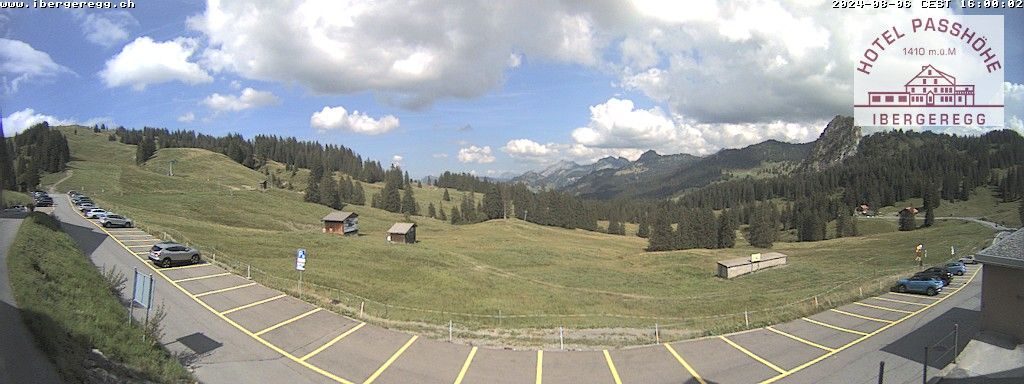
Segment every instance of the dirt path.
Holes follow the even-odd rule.
[[[56,187],[63,182],[70,178],[73,174],[73,170],[69,169],[68,169],[65,176],[56,182],[48,188],[49,193],[56,193]]]

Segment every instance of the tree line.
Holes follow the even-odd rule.
[[[0,169],[0,185],[3,189],[27,191],[34,190],[39,184],[41,174],[63,172],[71,158],[69,147],[66,138],[58,131],[50,129],[48,122],[42,122],[31,127],[9,139],[3,136],[2,126],[0,126]]]

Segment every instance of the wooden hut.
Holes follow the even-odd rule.
[[[391,243],[407,243],[411,244],[416,242],[416,229],[417,225],[414,223],[396,223],[387,231],[387,241]]]
[[[356,235],[358,232],[358,214],[352,212],[334,211],[322,218],[324,233],[330,233],[346,235]]]

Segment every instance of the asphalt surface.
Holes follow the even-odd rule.
[[[21,224],[24,214],[4,212],[0,214],[0,341],[0,383],[60,383],[61,381],[52,363],[37,347],[30,331],[26,328],[12,293],[8,274],[7,259],[8,251]]]
[[[65,197],[55,196],[63,225],[98,266],[114,266],[131,275],[133,267],[156,277],[156,301],[167,309],[164,343],[173,351],[191,353],[197,377],[205,383],[235,382],[448,383],[764,383],[877,382],[878,361],[886,361],[886,383],[919,382],[923,359],[914,355],[959,323],[965,336],[977,321],[977,298],[980,293],[980,267],[974,266],[937,297],[889,293],[768,328],[694,340],[607,351],[520,351],[478,348],[428,339],[374,326],[318,308],[207,264],[160,269],[144,261],[146,249],[159,240],[137,229],[102,229],[70,208]],[[940,359],[932,359],[933,371],[946,364]]]

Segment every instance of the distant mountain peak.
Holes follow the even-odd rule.
[[[862,136],[861,127],[854,125],[853,117],[837,115],[830,121],[814,144],[808,157],[800,166],[800,171],[818,171],[831,167],[856,154]]]
[[[639,162],[646,161],[660,157],[660,156],[655,150],[651,149],[651,150],[646,151],[639,157],[637,161]]]

